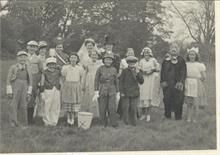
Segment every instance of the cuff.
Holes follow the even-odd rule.
[[[7,95],[8,94],[12,94],[13,93],[12,90],[12,86],[11,85],[7,85],[6,90]]]
[[[32,86],[29,86],[28,89],[28,94],[32,94]]]

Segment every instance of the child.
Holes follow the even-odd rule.
[[[93,101],[97,101],[99,97],[99,107],[100,117],[101,121],[104,126],[107,126],[108,122],[107,113],[108,111],[108,116],[110,120],[110,124],[114,127],[117,127],[118,125],[116,118],[117,118],[116,109],[116,102],[117,104],[120,98],[119,87],[119,82],[117,76],[117,72],[116,68],[112,66],[112,65],[114,58],[114,54],[112,53],[106,53],[103,59],[103,61],[104,65],[100,66],[96,72],[95,81],[94,88],[95,86],[95,94],[93,98]]]
[[[28,122],[27,117],[27,103],[30,99],[32,90],[32,75],[30,69],[26,64],[27,59],[28,55],[25,51],[19,51],[17,54],[17,64],[13,65],[10,67],[7,79],[7,94],[10,99],[11,99],[10,106],[9,116],[10,124],[12,127],[19,126],[27,126]]]
[[[41,82],[41,92],[43,91],[42,95],[42,99],[45,101],[44,108],[43,107],[44,111],[43,120],[45,124],[45,126],[56,126],[56,125],[58,121],[60,110],[60,80],[61,74],[60,70],[57,69],[56,64],[56,58],[50,57],[52,58],[47,58],[46,61],[47,69],[45,69],[42,75]]]
[[[199,52],[198,48],[192,48],[189,50],[187,50],[187,60],[186,64],[187,68],[187,77],[185,83],[185,101],[187,105],[187,121],[190,122],[196,122],[197,112],[198,105],[200,104],[205,105],[202,103],[206,102],[205,90],[203,84],[201,83],[205,80],[206,74],[205,75],[206,68],[204,64],[199,62],[199,55],[198,57]]]
[[[142,110],[142,115],[140,118],[140,120],[142,120],[146,119],[147,122],[151,121],[150,120],[150,111],[152,106],[159,106],[160,100],[159,98],[160,88],[159,70],[160,70],[159,64],[155,58],[154,59],[153,54],[150,48],[146,47],[142,50],[141,56],[145,57],[140,60],[139,65],[140,69],[143,71],[144,81],[143,85],[140,86],[140,107]]]
[[[40,58],[36,53],[38,50],[38,43],[35,41],[29,41],[27,44],[28,56],[29,54],[28,61],[28,65],[30,66],[32,74],[33,80],[33,86],[31,99],[29,103],[28,104],[28,122],[29,124],[33,124],[34,122],[34,111],[36,107],[36,99],[39,94],[38,84],[40,83],[41,78],[41,74],[43,70],[43,64]]]
[[[93,117],[99,117],[98,104],[97,102],[92,102],[92,100],[94,93],[94,87],[95,75],[98,68],[102,65],[103,65],[102,61],[98,60],[98,53],[94,50],[90,53],[89,54],[89,58],[87,62],[85,63],[84,63],[86,71],[85,76],[85,86],[84,90],[85,90],[84,96],[82,104],[82,110],[84,111],[91,112],[93,113]]]
[[[79,111],[80,111],[80,109],[82,98],[82,88],[84,80],[84,71],[82,67],[76,64],[80,63],[79,62],[79,58],[77,54],[75,53],[71,53],[69,57],[70,64],[68,65],[63,66],[61,72],[65,79],[64,80],[63,86],[61,92],[62,90],[62,100],[64,104],[64,110],[66,111],[67,115],[67,122],[70,126],[74,124],[74,119],[76,119]]]
[[[137,113],[137,104],[139,100],[140,93],[138,84],[143,84],[144,81],[142,73],[136,66],[136,62],[139,60],[134,56],[128,56],[126,59],[127,64],[128,62],[128,68],[123,69],[120,78],[120,93],[123,98],[122,100],[123,120],[125,124],[128,124],[128,118],[130,115],[131,123],[131,124],[135,126],[136,125]]]

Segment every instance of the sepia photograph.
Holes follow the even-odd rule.
[[[80,155],[90,153],[131,153],[167,151],[194,151],[198,154],[208,150],[217,153],[218,127],[217,119],[220,115],[216,97],[217,93],[216,36],[216,17],[217,1],[212,0],[73,0],[0,0],[0,38],[1,42],[0,51],[0,88],[1,93],[0,104],[0,153],[58,153],[66,155]]]

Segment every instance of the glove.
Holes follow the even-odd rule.
[[[116,95],[116,99],[117,105],[120,99],[120,93],[119,91]]]
[[[95,91],[92,101],[95,102],[97,102],[99,97],[99,91]]]
[[[175,88],[179,90],[179,91],[183,91],[183,84],[181,82],[177,82],[175,86]]]

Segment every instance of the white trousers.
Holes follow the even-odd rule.
[[[46,90],[42,93],[42,97],[45,102],[44,109],[43,122],[44,120],[45,125],[49,125],[54,126],[57,124],[59,117],[61,104],[60,101],[60,92],[61,91],[57,90],[54,86],[53,89],[49,90],[45,89]]]

